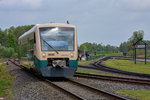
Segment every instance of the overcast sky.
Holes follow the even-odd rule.
[[[51,22],[62,23],[66,23],[67,19],[72,24],[77,26],[78,32],[78,43],[79,45],[85,42],[97,43],[101,43],[105,45],[109,44],[117,46],[119,46],[121,42],[127,41],[129,37],[131,37],[134,31],[143,30],[144,30],[144,39],[146,40],[150,40],[150,0],[0,0],[0,28],[4,29],[13,26],[25,25],[38,24],[42,24]]]

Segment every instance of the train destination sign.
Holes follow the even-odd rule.
[[[135,48],[145,48],[145,45],[135,45]]]

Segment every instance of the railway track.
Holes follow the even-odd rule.
[[[81,100],[85,100],[85,99],[79,96],[64,89],[59,86],[53,82],[43,77],[36,73],[33,73],[32,71],[21,65],[19,65],[15,59],[13,59],[9,60],[9,61],[14,64],[18,67],[19,67],[30,75],[34,77],[36,77],[41,80],[48,84],[49,85],[55,88],[60,90],[62,92],[66,94],[72,98],[74,99]]]
[[[77,73],[73,76],[78,77],[80,77],[94,79],[106,80],[118,82],[129,83],[138,84],[142,85],[140,84],[145,85],[150,85],[150,80],[144,79],[129,78],[119,77],[110,76],[102,75],[90,74],[82,73]]]
[[[138,73],[134,72],[130,72],[122,70],[117,69],[115,68],[111,68],[100,63],[96,64],[92,64],[95,66],[100,68],[101,70],[110,72],[122,74],[126,75],[130,75],[139,77],[144,78],[150,78],[150,74]]]
[[[95,62],[91,64],[93,66],[87,66],[79,65],[79,69],[80,67],[83,68],[94,69],[98,70],[102,70],[103,71],[116,73],[121,74],[135,76],[143,78],[150,78],[150,74],[138,73],[134,72],[130,72],[121,70],[114,68],[109,67],[103,64],[103,62],[109,59],[121,59],[130,60],[133,58],[129,57],[106,57],[102,59],[100,59],[100,60]]]
[[[99,97],[104,96],[105,96],[110,99],[115,100],[126,100],[127,98],[122,97],[115,94],[109,93],[111,92],[106,92],[106,91],[95,88],[87,85],[73,80],[67,79],[68,82],[74,85],[75,85],[79,86],[80,90],[82,88],[86,90],[84,92],[90,91],[93,95],[94,92],[94,95],[90,97],[96,96],[100,99]],[[86,98],[84,99],[89,99],[90,100],[94,98]],[[85,95],[81,97],[86,97],[86,95]]]
[[[66,84],[66,81],[68,86],[70,84],[71,84],[75,85],[79,87],[78,89],[82,88],[83,89],[85,90],[83,92],[87,91],[85,92],[89,91],[93,94],[95,94],[90,97],[99,96],[99,97],[104,96],[112,100],[112,99],[115,100],[126,100],[127,98],[122,97],[118,95],[108,92],[107,92],[103,90],[98,89],[87,85],[76,81],[71,80],[67,78],[64,79],[66,80],[65,83],[63,82],[61,82],[57,83],[59,82],[54,82],[41,76],[37,74],[33,74],[33,72],[32,71],[28,69],[23,66],[19,65],[16,60],[8,60],[11,62],[22,69],[23,70],[30,74],[31,75],[40,79],[41,80],[42,80],[48,84],[49,85],[53,86],[53,87],[58,89],[69,96],[77,100],[85,100],[89,98],[86,98],[86,95],[83,96],[82,94],[78,94],[74,92],[70,91],[59,84],[65,84]]]

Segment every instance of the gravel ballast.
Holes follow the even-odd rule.
[[[63,93],[56,89],[52,87],[46,83],[36,78],[29,75],[18,67],[9,62],[8,70],[10,70],[14,73],[15,73],[17,77],[16,78],[14,81],[15,82],[12,93],[13,94],[10,100],[71,100],[73,99],[69,97]],[[115,90],[126,89],[134,90],[139,89],[149,89],[150,91],[150,86],[146,85],[140,85],[124,83],[115,82],[102,80],[92,79],[83,78],[75,77],[68,77],[72,80],[78,81],[81,83],[83,83],[96,88],[99,89],[105,90],[105,91],[120,95],[121,96],[129,98],[127,99],[132,99],[134,100],[134,98],[130,97],[114,92]],[[79,87],[69,84],[67,84],[69,83],[65,81],[63,82],[55,82],[56,84],[77,94],[82,96],[88,100],[94,99],[95,100],[111,100],[106,97],[97,95],[87,91],[84,89],[80,89]]]
[[[89,90],[79,86],[73,84],[67,81],[65,82],[56,82],[54,83],[68,90],[69,91],[70,91],[86,99],[87,100],[108,100],[111,99],[107,97],[102,94],[98,94],[90,91]]]
[[[88,85],[96,88],[105,90],[105,91],[113,93],[119,95],[123,97],[127,97],[129,99],[136,99],[131,97],[130,97],[120,94],[116,93],[115,90],[126,89],[133,90],[142,89],[146,89],[150,90],[150,86],[148,85],[141,85],[133,84],[125,83],[115,82],[103,80],[91,79],[83,78],[75,77],[71,77],[73,78],[69,77],[73,80],[78,81],[84,83]]]
[[[13,88],[12,95],[10,98],[10,100],[68,100],[73,99],[69,97],[61,92],[50,86],[44,82],[40,80],[35,77],[32,77],[18,67],[9,62],[8,70],[10,70],[14,73],[16,74],[16,79],[14,80],[14,84]]]

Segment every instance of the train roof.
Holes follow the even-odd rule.
[[[70,24],[56,23],[49,23],[47,24],[37,24],[34,26],[29,30],[23,34],[18,38],[19,40],[28,35],[29,34],[33,33],[37,27],[43,27],[54,26],[58,26],[71,27],[75,27],[75,26]]]

